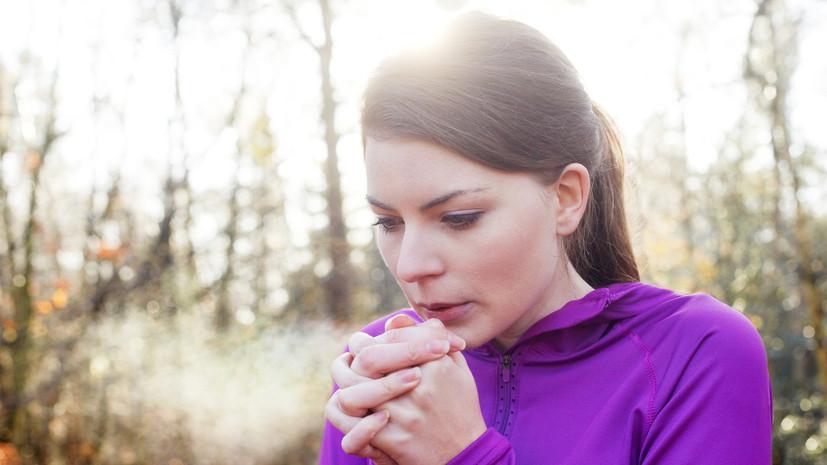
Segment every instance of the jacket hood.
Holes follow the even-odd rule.
[[[634,304],[648,293],[633,292],[644,285],[639,282],[614,284],[604,288],[595,289],[582,298],[568,302],[564,306],[541,319],[525,332],[522,336],[506,353],[510,352],[523,343],[538,336],[554,332],[553,337],[544,339],[551,342],[553,352],[568,352],[589,345],[603,335],[613,322],[640,314],[645,308]],[[481,346],[486,352],[498,351],[490,342]]]

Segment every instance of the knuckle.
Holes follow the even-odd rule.
[[[407,343],[406,346],[406,354],[408,358],[409,361],[415,361],[417,360],[419,356],[419,352],[416,345],[412,343]]]
[[[374,343],[374,338],[367,334],[363,332],[355,332],[350,338],[348,342],[348,346],[350,350],[354,355],[360,353],[364,348],[368,347]]]
[[[341,410],[339,406],[339,394],[341,391],[339,390],[328,400],[325,406],[325,417],[330,420],[337,417]]]
[[[358,375],[368,376],[368,374],[373,372],[376,368],[377,364],[375,350],[366,349],[359,354],[351,365],[352,370]]]
[[[341,446],[344,452],[351,455],[355,455],[358,451],[357,447],[350,438],[346,435],[341,442]]]
[[[363,380],[355,373],[351,367],[339,368],[341,367],[336,367],[330,371],[333,381],[338,388],[347,388],[358,384]]]
[[[389,343],[395,343],[400,341],[401,339],[401,331],[397,329],[393,329],[388,331],[384,334],[386,342]]]
[[[386,398],[390,398],[395,392],[395,386],[390,377],[387,376],[380,379],[379,383],[382,389],[382,395]]]
[[[336,402],[336,410],[348,416],[355,416],[356,412],[358,409],[354,404],[353,400],[350,396],[342,395],[344,396],[339,396]]]
[[[364,446],[353,441],[347,441],[343,440],[342,445],[343,451],[350,455],[365,458],[370,458],[372,455],[372,448],[368,445],[369,446]]]
[[[338,410],[337,402],[331,398],[327,403],[325,407],[325,416],[329,421],[336,417]]]
[[[349,371],[345,378],[344,383],[345,381],[345,385],[340,387],[350,387],[355,386],[361,383],[362,379],[356,374],[351,371]]]
[[[340,355],[333,360],[330,365],[329,370],[331,374],[335,374],[340,368],[345,368],[345,369],[351,365],[353,360],[353,356],[348,352],[347,352]]]
[[[359,383],[357,376],[351,373],[347,374],[342,374],[338,376],[334,377],[334,382],[338,388],[342,389],[351,387]]]

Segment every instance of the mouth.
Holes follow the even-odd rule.
[[[428,311],[442,311],[462,304],[465,302],[454,303],[437,302],[433,303],[420,303],[419,306]]]
[[[458,318],[465,314],[469,309],[471,305],[471,302],[434,302],[432,303],[419,303],[418,305],[423,310],[425,318],[436,318],[441,320],[444,322]]]

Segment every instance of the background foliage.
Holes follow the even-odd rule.
[[[326,368],[352,331],[372,318],[406,304],[376,252],[363,199],[358,120],[358,91],[373,65],[398,45],[394,34],[406,29],[411,37],[463,9],[481,8],[523,20],[547,32],[574,59],[594,97],[614,114],[625,137],[636,245],[646,280],[684,292],[707,292],[748,315],[765,339],[775,398],[774,464],[827,464],[827,422],[824,417],[827,370],[823,314],[827,300],[825,178],[827,151],[822,112],[827,96],[822,58],[827,3],[817,0],[697,1],[688,6],[594,0],[547,2],[424,1],[318,0],[0,1],[0,464],[315,464],[325,399],[331,387]]]

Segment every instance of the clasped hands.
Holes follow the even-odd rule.
[[[418,324],[405,315],[399,315],[386,322],[386,332],[374,338],[364,333],[355,333],[348,342],[349,351],[336,358],[331,366],[331,375],[339,388],[327,403],[326,418],[345,435],[341,445],[346,453],[371,459],[379,465],[432,464],[445,464],[485,432],[486,427],[481,414],[475,382],[462,353],[466,342],[445,328],[441,321],[434,319]]]

